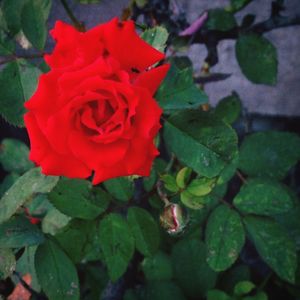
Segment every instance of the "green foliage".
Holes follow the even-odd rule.
[[[43,232],[48,233],[52,235],[54,235],[62,228],[67,225],[71,218],[65,215],[58,210],[54,207],[52,207],[52,208],[48,210],[42,221],[42,228]]]
[[[248,233],[262,259],[276,272],[279,277],[291,283],[294,283],[297,263],[297,257],[295,244],[280,225],[271,219],[255,216],[245,216],[244,221]]]
[[[241,212],[245,213],[263,215],[270,216],[286,212],[292,209],[293,205],[293,201],[288,192],[284,186],[274,181],[267,179],[254,179],[249,181],[244,185],[234,199],[234,204]]]
[[[43,50],[46,41],[47,35],[47,30],[46,21],[48,17],[50,11],[51,5],[51,0],[27,0],[22,10],[21,17],[21,21],[22,29],[25,35],[32,44],[35,47],[39,50]]]
[[[7,248],[0,248],[0,280],[5,279],[10,276],[11,276],[16,267],[16,261],[15,256],[12,250]]]
[[[18,140],[14,139],[7,139],[2,140],[0,147],[0,162],[5,170],[9,172],[15,172],[21,174],[27,171],[34,166],[32,162],[30,162],[28,158],[29,154],[29,150],[27,146],[23,143]]]
[[[93,188],[91,183],[89,181],[80,179],[71,179],[61,178],[56,186],[49,195],[49,199],[54,206],[63,213],[69,216],[74,217],[85,219],[92,219],[96,218],[99,214],[103,213],[107,208],[111,198],[109,194],[108,194],[98,187]]]
[[[217,9],[212,9],[208,11],[208,19],[206,23],[205,24],[205,28],[206,28],[210,30],[227,31],[237,26],[237,24],[234,16],[232,13],[220,8],[215,8]]]
[[[216,271],[223,271],[229,268],[237,259],[245,241],[245,235],[243,225],[239,214],[232,209],[225,205],[220,205],[213,211],[208,220],[205,236],[206,236],[207,254],[207,262],[212,269]]]
[[[160,238],[160,234],[159,229],[157,224],[149,212],[144,209],[137,207],[130,207],[128,211],[127,219],[135,240],[136,247],[139,251],[139,252],[145,256],[150,256],[154,254],[157,250],[159,246]]]
[[[173,271],[171,259],[168,255],[163,252],[160,251],[153,255],[154,256],[146,257],[143,261],[141,266],[144,274],[147,280],[171,280],[173,277]]]
[[[225,166],[227,162],[231,160],[237,150],[237,136],[233,129],[227,124],[210,114],[199,111],[184,111],[173,115],[169,118],[165,124],[164,131],[164,135],[166,143],[171,152],[175,153],[179,160],[200,174],[211,178],[218,175]]]
[[[251,126],[246,126],[247,136],[241,131],[244,116],[241,100],[236,92],[221,99],[215,108],[210,106],[204,90],[207,83],[226,79],[231,74],[213,73],[211,68],[217,62],[220,42],[225,39],[236,39],[236,57],[242,71],[251,82],[262,84],[275,84],[277,77],[277,50],[263,35],[265,23],[268,28],[290,20],[275,14],[284,8],[283,0],[273,1],[271,19],[256,26],[255,15],[244,15],[238,25],[234,14],[243,9],[252,0],[230,0],[228,7],[209,9],[186,30],[195,33],[178,35],[185,23],[183,13],[174,18],[176,6],[159,10],[150,0],[133,0],[123,12],[121,20],[134,16],[146,23],[137,25],[138,30],[151,24],[162,24],[141,32],[141,37],[159,51],[164,52],[172,67],[154,97],[163,110],[161,134],[154,141],[162,155],[154,161],[150,176],[136,180],[137,176],[113,178],[97,186],[91,185],[91,179],[69,179],[43,175],[29,160],[29,148],[23,143],[13,138],[5,138],[0,145],[0,164],[5,173],[0,186],[0,271],[1,286],[0,298],[7,282],[19,283],[18,276],[31,275],[32,298],[46,295],[49,300],[103,299],[111,293],[119,293],[119,286],[130,279],[130,289],[121,297],[126,300],[198,299],[219,300],[268,300],[264,286],[272,298],[272,287],[299,298],[300,274],[299,260],[300,240],[300,203],[297,194],[290,189],[296,186],[293,175],[298,174],[298,162],[300,158],[300,137],[293,133],[273,131],[253,133]],[[23,126],[24,102],[34,94],[40,74],[50,70],[42,57],[49,29],[47,23],[52,0],[2,0],[0,4],[0,84],[1,88],[0,113],[10,125]],[[205,44],[208,54],[200,70],[184,53],[177,53],[195,42]],[[254,270],[250,257],[254,247],[260,256]],[[265,262],[270,268],[270,275],[264,279],[259,269]],[[100,0],[77,0],[77,5],[81,4],[100,3]],[[75,21],[76,13],[70,18],[77,24],[84,24],[86,20]],[[135,118],[130,120],[134,128]],[[237,132],[242,139],[239,144]],[[142,11],[144,18],[139,18]]]
[[[289,169],[295,165],[300,158],[300,138],[295,134],[286,132],[268,131],[266,132],[260,132],[252,134],[246,137],[241,145],[239,163],[238,167],[245,173],[250,176],[266,176],[278,179],[282,179],[286,176]]]
[[[58,177],[50,176],[46,176],[41,173],[39,168],[33,168],[20,177],[16,181],[3,196],[0,201],[0,224],[5,221],[9,219],[12,215],[16,213],[17,209],[26,202],[29,198],[38,193],[47,193],[51,191],[58,181]]]
[[[68,299],[72,300],[79,299],[79,282],[78,277],[75,266],[68,257],[54,241],[48,239],[37,248],[35,256],[35,267],[38,279],[41,286],[43,290],[50,300],[63,300]]]
[[[217,274],[212,270],[211,270],[206,262],[206,248],[204,243],[196,239],[183,239],[176,243],[172,250],[172,260],[174,269],[175,277],[177,281],[184,291],[189,297],[200,296],[206,295],[207,291],[214,287],[217,278]]]
[[[37,83],[37,78],[41,73],[39,69],[22,59],[7,64],[0,72],[0,84],[1,88],[0,105],[0,112],[3,117],[10,123],[17,126],[23,126],[23,116],[25,109],[23,105],[25,101],[29,99],[35,90]]]
[[[156,49],[161,52],[164,52],[166,45],[167,40],[169,35],[167,30],[164,27],[160,26],[156,26],[156,27],[149,29],[146,30],[142,33],[141,38],[145,40],[147,43],[151,45]]]
[[[26,0],[17,0],[13,1],[9,0],[3,0],[2,7],[4,17],[8,28],[10,32],[14,35],[18,33],[21,29],[21,20],[20,11],[21,13],[23,7],[26,2]]]
[[[103,218],[100,224],[99,233],[99,240],[101,248],[103,252],[104,261],[107,266],[109,275],[111,280],[115,281],[125,272],[134,252],[134,238],[132,234],[129,226],[125,219],[118,214],[112,213]]]
[[[208,98],[206,94],[198,87],[197,87],[193,81],[192,68],[187,68],[179,69],[175,64],[171,64],[171,67],[167,75],[162,84],[158,90],[155,97],[159,103],[159,104],[166,112],[171,111],[183,109],[197,109],[202,104],[207,103]]]
[[[277,53],[276,49],[270,41],[263,37],[255,34],[246,34],[239,37],[236,43],[236,56],[240,67],[243,73],[248,79],[254,83],[261,84],[265,84],[272,85],[276,84],[277,80]]]
[[[59,243],[62,248],[66,253],[71,258],[74,263],[78,263],[82,261],[96,260],[102,258],[100,246],[97,240],[99,236],[98,231],[98,223],[94,221],[86,221],[74,219],[65,227],[58,232],[55,236],[55,238]]]
[[[218,104],[215,109],[215,114],[221,119],[230,124],[234,123],[239,117],[241,113],[241,110],[242,106],[241,101],[237,93],[236,92],[232,92],[232,94],[220,100]]]
[[[31,224],[29,220],[24,217],[18,216],[20,217],[15,217],[10,219],[10,220],[0,224],[0,244],[2,248],[19,248],[32,245],[38,244],[44,241],[44,237],[41,231],[35,225]]]
[[[120,178],[115,178],[104,182],[103,184],[107,191],[117,200],[124,202],[126,202],[133,197],[134,189],[133,182],[128,179],[129,178],[123,177],[118,177]]]
[[[240,10],[250,3],[253,0],[231,0],[230,3],[230,10],[234,12],[236,12]]]

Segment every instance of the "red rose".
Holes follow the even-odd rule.
[[[156,90],[168,71],[169,65],[162,65],[154,69],[153,65],[164,58],[164,54],[156,50],[145,42],[137,35],[132,21],[119,22],[116,18],[109,22],[98,26],[84,33],[78,31],[68,24],[58,21],[51,33],[56,42],[56,46],[52,54],[44,56],[46,61],[52,70],[40,76],[37,91],[24,106],[30,111],[25,114],[25,123],[29,134],[31,145],[30,159],[42,167],[42,173],[49,175],[61,175],[73,178],[86,178],[94,171],[93,183],[96,184],[110,178],[135,174],[148,176],[154,158],[159,153],[152,142],[160,127],[159,121],[162,111],[153,97]]]

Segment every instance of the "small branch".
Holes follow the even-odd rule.
[[[169,205],[170,203],[166,194],[163,190],[163,182],[160,180],[158,180],[156,185],[158,196],[159,194],[160,199],[164,202],[165,206]]]
[[[61,2],[66,12],[73,23],[75,27],[76,28],[80,31],[83,32],[85,31],[85,27],[84,24],[77,19],[70,8],[66,0],[61,0]]]
[[[244,184],[247,184],[248,183],[246,179],[243,175],[238,169],[236,172],[236,174]]]
[[[15,60],[24,58],[25,59],[34,59],[41,58],[47,53],[36,53],[38,54],[24,55],[14,55],[2,57],[0,59],[0,65],[2,65]],[[4,60],[1,60],[2,59]]]
[[[189,36],[190,43],[196,43],[203,44],[207,47],[208,54],[206,58],[206,62],[208,62],[212,67],[218,63],[218,57],[217,46],[220,41],[224,40],[233,39],[237,39],[240,34],[244,32],[253,32],[258,34],[262,34],[270,31],[276,29],[296,25],[300,25],[300,15],[296,15],[291,17],[285,17],[277,15],[272,15],[269,19],[259,23],[255,24],[248,28],[240,27],[235,27],[230,30],[226,31],[210,30],[203,28],[203,27],[193,35]]]

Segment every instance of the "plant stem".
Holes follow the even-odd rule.
[[[83,32],[85,31],[85,27],[82,22],[79,21],[75,16],[69,6],[66,0],[61,0],[61,2],[66,12],[73,23],[75,27],[76,28],[80,31]]]
[[[41,58],[46,54],[44,53],[35,53],[37,54],[25,55],[12,55],[4,57],[4,59],[2,60],[0,60],[0,65],[2,65],[15,60],[23,58],[26,59],[34,59]]]
[[[243,175],[238,169],[236,172],[236,174],[244,184],[247,184],[247,180],[246,179]]]

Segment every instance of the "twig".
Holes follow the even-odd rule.
[[[195,43],[204,44],[208,50],[208,54],[206,58],[206,62],[208,62],[212,67],[218,63],[218,57],[217,46],[220,41],[224,40],[233,39],[237,39],[240,34],[246,32],[253,32],[258,34],[262,34],[270,31],[276,29],[296,25],[300,25],[300,15],[296,15],[291,17],[285,17],[277,15],[272,15],[270,18],[262,22],[255,24],[248,28],[241,27],[237,26],[227,31],[211,30],[205,29],[203,27],[192,36],[189,36],[191,44]]]
[[[84,24],[77,19],[70,8],[66,0],[61,0],[61,2],[66,12],[76,28],[80,31],[84,32],[85,31],[85,27]]]
[[[25,59],[34,59],[41,58],[46,54],[44,53],[36,53],[38,54],[24,55],[15,55],[7,56],[3,57],[3,60],[0,59],[0,65],[2,65],[15,60],[24,58]]]
[[[244,184],[247,184],[248,183],[246,179],[238,169],[236,172],[236,174]]]
[[[166,193],[163,192],[163,182],[160,180],[158,180],[156,184],[157,192],[161,200],[164,202],[165,206],[166,206],[170,204],[170,201],[169,201],[167,196]]]

